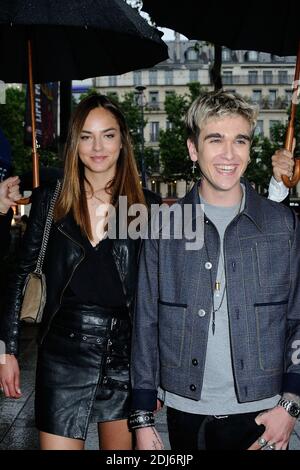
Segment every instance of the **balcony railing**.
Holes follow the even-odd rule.
[[[164,109],[164,102],[148,102],[145,107],[146,112],[149,111],[153,112],[154,111],[163,111]]]
[[[150,142],[154,143],[159,141],[159,133],[150,133]]]
[[[251,98],[250,99],[251,102],[257,104],[260,108],[265,110],[268,109],[279,109],[277,110],[287,109],[290,103],[290,102],[287,98],[279,97],[274,100],[275,99],[271,99],[268,97],[264,97],[260,99],[259,100]]]
[[[280,85],[284,85],[291,86],[295,77],[291,74],[286,75],[288,76],[283,76],[278,74],[274,74],[271,76],[265,76],[262,74],[258,74],[257,76],[239,75],[234,75],[230,76],[224,75],[222,77],[223,85]]]

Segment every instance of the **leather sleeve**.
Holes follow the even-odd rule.
[[[0,340],[4,341],[7,354],[18,354],[19,332],[19,314],[22,303],[22,294],[23,288],[27,275],[35,269],[38,256],[41,245],[45,220],[46,220],[47,208],[50,202],[49,190],[38,188],[32,192],[32,204],[29,219],[26,230],[23,237],[22,245],[18,267],[9,284],[8,290],[6,297],[7,299],[4,310],[1,315],[0,322]]]
[[[11,221],[13,216],[13,212],[11,208],[5,216],[1,215],[0,218],[0,261],[4,256],[8,254],[8,252],[10,241],[10,235]]]

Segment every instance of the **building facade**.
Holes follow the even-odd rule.
[[[101,93],[116,93],[121,100],[125,93],[135,91],[136,87],[146,87],[143,92],[145,117],[148,122],[144,130],[145,146],[151,146],[159,155],[159,130],[167,129],[169,125],[164,107],[164,103],[167,95],[173,92],[183,95],[188,93],[188,83],[193,82],[198,82],[207,90],[213,90],[210,72],[214,57],[214,47],[208,44],[193,40],[180,40],[180,35],[175,32],[175,40],[167,42],[169,49],[169,59],[150,69],[130,72],[119,76],[100,77],[93,79],[93,86]],[[256,132],[270,138],[270,131],[273,125],[278,122],[285,124],[287,120],[287,111],[291,98],[295,64],[295,57],[280,57],[265,53],[253,51],[233,51],[223,47],[222,52],[222,76],[223,86],[225,90],[237,92],[260,106],[260,113]],[[158,173],[152,174],[148,186],[164,196],[181,195],[186,189],[182,182],[173,182],[168,185],[162,182]]]

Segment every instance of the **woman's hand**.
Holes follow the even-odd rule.
[[[1,356],[0,365],[0,387],[6,398],[20,398],[22,395],[20,387],[20,374],[18,362],[15,356],[9,354],[5,354]]]

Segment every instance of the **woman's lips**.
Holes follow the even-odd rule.
[[[91,158],[94,162],[99,163],[103,162],[107,157],[108,156],[92,156]]]

